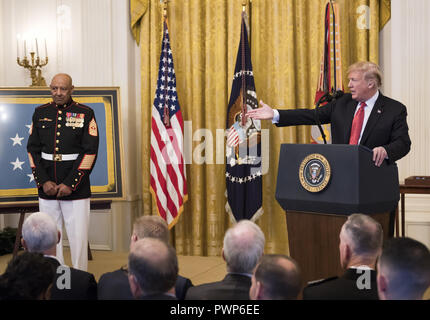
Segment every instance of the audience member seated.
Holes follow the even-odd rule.
[[[128,280],[128,271],[126,266],[125,266],[115,271],[106,273],[100,277],[98,285],[98,300],[129,300],[133,299]],[[142,216],[135,221],[131,238],[130,247],[140,239],[147,238],[147,237],[156,238],[167,243],[169,242],[169,232],[167,222],[159,216]],[[178,300],[184,300],[188,288],[193,286],[191,280],[178,275],[175,287],[175,293]]]
[[[383,233],[381,225],[368,215],[360,214],[351,214],[343,225],[339,236],[340,240],[339,249],[341,266],[347,271],[340,277],[335,277],[309,283],[307,287],[303,290],[303,300],[377,300],[378,296],[375,267],[377,259],[381,252],[383,240]]]
[[[430,287],[430,253],[428,248],[423,244],[411,238],[403,237],[405,238],[391,238],[384,246],[381,256],[378,261],[378,273],[377,278],[379,299],[383,300],[422,300],[425,292]]]
[[[265,239],[264,235],[258,225],[248,220],[241,220],[227,231],[224,237],[222,256],[226,262],[227,270],[227,275],[222,281],[204,284],[190,288],[187,293],[186,300],[249,300],[249,292],[251,285],[251,278],[255,267],[263,254]]]
[[[9,262],[5,272],[0,278],[0,300],[49,300],[52,286],[55,275],[55,268],[44,258],[42,254],[36,253],[24,252],[18,255]]]
[[[81,270],[68,267],[60,264],[56,257],[56,246],[61,238],[61,234],[51,216],[42,212],[38,212],[30,215],[24,222],[22,229],[22,245],[26,251],[42,253],[47,261],[55,268],[56,272],[55,280],[51,292],[51,300],[97,300],[97,284],[93,274]]]
[[[285,255],[272,254],[270,255],[264,255],[258,265],[252,277],[252,283],[249,294],[251,300],[296,300],[302,289],[302,283],[300,270],[296,262],[291,258]]]
[[[175,250],[172,246],[165,242],[155,238],[151,238],[147,237],[140,240],[131,245],[128,261],[128,278],[131,291],[134,298],[141,300],[177,300],[175,294],[175,285],[178,273],[178,263]]]

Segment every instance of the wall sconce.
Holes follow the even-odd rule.
[[[24,38],[22,40],[19,34],[17,37],[17,63],[21,66],[30,71],[30,75],[32,80],[31,86],[46,86],[46,81],[42,76],[42,72],[41,68],[49,63],[48,62],[46,38],[44,42],[45,50],[45,60],[41,59],[39,52],[38,42],[37,38],[30,40]],[[27,42],[29,45],[30,60],[27,56]],[[20,53],[20,47],[23,49]],[[20,57],[22,53],[23,58]]]

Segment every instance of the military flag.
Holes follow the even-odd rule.
[[[324,26],[324,49],[320,65],[320,69],[314,103],[317,104],[321,97],[322,97],[326,94],[332,94],[339,90],[343,91],[342,78],[341,42],[340,35],[340,28],[339,9],[337,3],[330,1],[325,5]],[[312,126],[311,131],[311,142],[316,144],[323,143],[323,138],[318,127],[316,126]],[[327,138],[327,142],[331,142],[331,132],[329,123],[321,126]]]
[[[258,102],[255,87],[248,36],[246,25],[246,12],[242,12],[241,33],[230,98],[228,106],[226,124],[227,132],[226,155],[226,180],[227,198],[226,209],[233,221],[238,221],[244,219],[256,220],[263,212],[262,203],[261,137],[261,121],[252,119],[246,117],[247,110],[258,108]]]

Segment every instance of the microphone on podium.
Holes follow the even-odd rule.
[[[320,104],[324,103],[325,102],[331,102],[343,96],[344,92],[342,90],[338,90],[334,92],[333,93],[327,92],[322,96],[321,97],[316,104],[315,113],[315,121],[323,138],[324,144],[326,144],[326,137],[322,128],[321,123],[319,117],[319,112]]]

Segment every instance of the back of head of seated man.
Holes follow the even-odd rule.
[[[25,221],[22,228],[22,237],[21,241],[24,248],[31,252],[37,252],[52,256],[56,256],[56,246],[61,236],[56,224],[52,218],[52,217],[45,213],[41,212],[37,212],[30,215]]]
[[[271,254],[269,255],[264,255],[258,264],[252,278],[252,284],[250,290],[250,298],[253,300],[296,300],[302,288],[302,283],[300,270],[296,262],[291,258],[285,255],[275,254]]]
[[[394,238],[390,239],[385,243],[384,248],[378,262],[378,274],[377,278],[379,299],[383,300],[422,300],[425,292],[430,287],[430,253],[428,248],[420,242],[410,238],[405,237],[403,238]]]
[[[226,262],[227,274],[223,280],[199,285],[189,289],[186,296],[186,300],[249,300],[249,292],[251,285],[251,277],[256,266],[263,254],[265,243],[265,238],[264,234],[258,225],[249,220],[241,220],[226,231],[223,244],[222,256]]]
[[[340,239],[339,249],[341,266],[345,269],[352,267],[366,266],[372,269],[375,269],[376,261],[382,250],[383,238],[383,231],[380,224],[370,216],[362,214],[351,214],[342,227],[339,237]]]
[[[303,291],[303,299],[308,300],[322,299],[333,300],[351,300],[355,299],[362,300],[378,300],[375,268],[377,259],[381,252],[383,241],[383,231],[381,225],[370,216],[362,214],[351,214],[342,227],[339,236],[339,245],[340,265],[346,271],[339,277],[333,277],[321,280],[309,282]]]
[[[51,290],[54,281],[55,273],[54,267],[39,253],[27,252],[23,252],[12,259],[8,264],[5,272],[0,278],[0,300],[50,300]]]
[[[128,279],[128,271],[127,266],[124,266],[119,269],[111,272],[104,273],[100,278],[98,284],[98,298],[101,300],[128,300],[133,299]],[[146,216],[141,216],[135,220],[130,241],[130,250],[135,243],[141,239],[150,238],[155,238],[167,243],[169,242],[169,231],[167,223],[164,219],[157,215],[144,215]],[[175,287],[175,292],[177,299],[182,300],[184,299],[188,288],[192,287],[193,285],[190,279],[178,275]]]
[[[128,276],[131,291],[135,299],[175,299],[174,289],[178,273],[178,263],[176,253],[172,246],[158,239],[148,237],[139,240],[132,244],[129,256],[128,267],[129,271]]]
[[[232,273],[239,273],[252,275],[253,271],[263,254],[265,243],[265,238],[263,233],[259,226],[253,222],[248,220],[241,220],[232,227],[228,229],[224,237],[222,254],[227,266],[227,272]]]
[[[30,215],[24,222],[22,229],[22,244],[26,251],[33,252],[42,253],[48,261],[56,270],[56,279],[51,291],[51,300],[93,300],[97,299],[97,284],[94,275],[88,272],[72,268],[62,265],[56,256],[57,244],[61,238],[61,232],[57,229],[57,225],[52,217],[46,213],[42,212],[37,212]],[[64,277],[68,277],[70,274],[70,281],[62,280]],[[60,277],[60,283],[57,281]]]
[[[147,237],[156,238],[167,243],[169,242],[169,232],[167,223],[164,219],[157,215],[145,215],[147,216],[142,216],[136,219],[133,225],[133,230],[131,238],[131,246],[135,242],[139,240]]]

